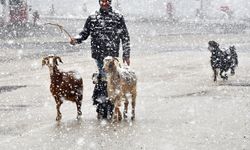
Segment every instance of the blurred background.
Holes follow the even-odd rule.
[[[150,39],[154,40],[160,37],[173,39],[172,35],[181,39],[185,34],[190,40],[192,35],[197,40],[186,41],[182,39],[182,44],[176,45],[192,45],[191,49],[203,49],[207,46],[204,42],[205,37],[210,36],[218,37],[218,35],[236,37],[248,36],[250,32],[250,0],[146,0],[112,0],[112,7],[123,14],[127,23],[128,29],[130,33],[132,46],[141,45],[137,50],[144,49],[143,44],[147,50],[148,43],[144,43],[146,37],[150,37]],[[67,51],[78,51],[84,47],[86,49],[90,48],[88,42],[80,47],[71,47],[68,43],[67,36],[61,32],[57,27],[45,25],[47,23],[54,23],[62,25],[72,36],[76,36],[82,29],[87,17],[99,9],[99,1],[76,0],[72,1],[66,0],[0,0],[0,42],[0,46],[4,49],[33,49],[41,49],[36,54],[41,54],[41,50],[48,51],[48,53],[53,49],[58,52]],[[159,46],[159,40],[148,46],[155,45],[159,47],[157,50],[161,50],[172,49],[168,41],[166,46]],[[200,41],[199,47],[195,46]],[[199,38],[199,35],[203,35],[203,38]],[[241,39],[238,43],[243,41]],[[247,48],[242,47],[243,50]],[[249,43],[247,40],[245,43]],[[235,44],[235,42],[230,43]]]
[[[250,76],[249,72],[250,44],[250,0],[113,0],[113,8],[121,12],[124,16],[130,36],[131,50],[131,65],[138,75],[138,101],[136,109],[137,118],[135,122],[124,121],[117,125],[110,124],[96,119],[96,114],[91,97],[94,86],[91,78],[93,73],[97,71],[94,59],[91,58],[90,37],[80,45],[73,46],[69,44],[69,37],[62,32],[57,26],[45,25],[51,23],[62,25],[72,36],[76,36],[82,29],[86,19],[89,15],[99,9],[98,0],[0,0],[0,123],[0,149],[30,149],[35,150],[48,149],[87,149],[91,150],[106,149],[175,150],[250,150],[250,144]],[[49,90],[50,81],[48,68],[42,67],[42,58],[51,54],[60,56],[64,62],[59,68],[63,70],[78,70],[84,79],[84,92],[83,117],[82,121],[75,120],[75,104],[65,102],[62,107],[63,119],[58,125],[54,120],[56,112],[54,100]],[[216,40],[223,51],[233,44],[236,48],[239,58],[239,68],[237,68],[235,76],[230,76],[228,81],[219,80],[217,84],[213,82],[210,61],[211,53],[207,49],[209,40]]]
[[[198,19],[215,20],[249,20],[250,16],[250,0],[146,0],[113,0],[113,7],[123,13],[126,17],[131,18],[161,19],[173,19],[176,21],[189,21]],[[1,24],[6,24],[11,22],[20,21],[32,20],[35,12],[37,12],[42,17],[55,17],[80,18],[87,17],[91,13],[99,8],[98,0],[95,1],[79,0],[70,1],[66,0],[1,0],[0,11]]]

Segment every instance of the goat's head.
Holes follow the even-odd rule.
[[[49,55],[51,56],[44,57],[42,61],[42,66],[46,65],[50,68],[55,68],[53,67],[58,66],[59,61],[61,63],[63,63],[60,57],[59,56]]]
[[[116,69],[117,63],[119,63],[119,60],[117,58],[110,56],[108,56],[104,58],[103,63],[103,70],[108,73],[114,71],[112,70]]]
[[[219,44],[217,42],[213,41],[209,41],[208,44],[208,50],[211,51],[215,49],[219,48]]]

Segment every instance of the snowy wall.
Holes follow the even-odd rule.
[[[234,12],[233,16],[236,18],[243,18],[248,17],[249,19],[250,15],[250,1],[248,0],[213,0],[210,5],[210,10],[212,10],[212,14],[218,12],[220,8],[220,6],[229,6],[232,10]]]
[[[2,17],[3,7],[0,3],[0,17],[1,15]]]
[[[52,4],[54,5],[56,15],[65,16],[82,16],[82,12],[84,1],[82,0],[76,0],[72,1],[66,0],[28,0],[28,4],[32,6],[32,10],[38,10],[41,14],[45,15],[49,15],[49,14]],[[98,8],[98,3],[94,1],[90,1],[92,2],[86,2],[89,11],[94,10],[97,8]]]
[[[196,9],[200,8],[200,0],[119,0],[121,8],[121,10],[124,14],[128,16],[153,17],[158,17],[158,18],[166,16],[166,3],[171,1],[174,5],[175,9],[175,16],[179,18],[195,18]],[[49,14],[49,10],[52,4],[54,4],[55,10],[57,15],[68,16],[74,16],[76,17],[85,16],[99,8],[98,0],[93,0],[89,1],[79,0],[70,1],[66,0],[28,0],[28,3],[32,5],[33,10],[39,10],[43,14]],[[203,0],[204,4],[205,13],[210,17],[222,17],[224,14],[220,10],[220,6],[228,5],[234,12],[234,17],[239,18],[250,17],[250,0]],[[87,5],[88,13],[83,14],[83,4],[85,1]],[[113,5],[115,5],[117,0],[113,0]]]

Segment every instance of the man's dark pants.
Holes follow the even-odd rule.
[[[107,86],[107,81],[103,79],[106,79],[106,75],[104,71],[103,70],[103,61],[101,60],[96,60],[96,62],[98,69],[99,73],[97,77],[98,81],[98,82],[95,86],[93,93],[92,100],[93,98],[93,104],[98,106],[97,107],[96,112],[97,112],[99,117],[104,119],[105,118],[109,118],[112,116],[113,108],[114,107],[110,100],[108,99]]]

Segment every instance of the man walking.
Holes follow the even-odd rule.
[[[94,104],[101,104],[97,100],[101,94],[102,97],[103,95],[107,96],[106,87],[106,81],[100,79],[105,78],[105,74],[102,69],[103,65],[103,59],[108,56],[119,57],[119,53],[120,41],[122,44],[123,52],[122,56],[124,64],[126,62],[130,66],[130,39],[129,35],[124,19],[122,15],[114,11],[111,6],[111,0],[99,0],[100,7],[99,11],[96,11],[95,14],[89,16],[86,21],[83,29],[80,33],[78,38],[72,38],[70,42],[72,45],[79,44],[90,36],[91,36],[91,50],[92,56],[95,60],[98,68],[100,81],[95,87],[93,95]],[[103,108],[105,112],[106,108]],[[104,117],[105,119],[105,114]]]

